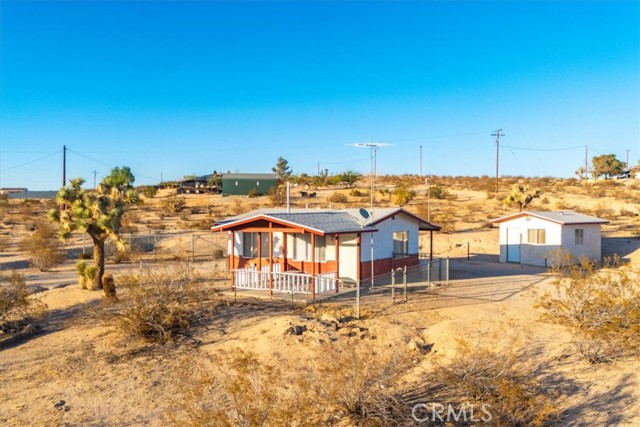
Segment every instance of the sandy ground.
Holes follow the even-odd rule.
[[[194,330],[190,339],[180,341],[179,345],[150,346],[124,340],[110,327],[104,325],[90,314],[103,303],[101,293],[79,290],[72,261],[51,273],[41,273],[24,265],[24,257],[13,249],[0,254],[0,264],[5,271],[19,267],[49,310],[41,332],[29,338],[0,348],[0,426],[167,426],[166,415],[176,410],[175,390],[184,368],[208,365],[212,355],[238,348],[251,349],[265,362],[294,367],[312,353],[321,351],[332,333],[336,339],[355,345],[369,337],[381,345],[403,348],[410,353],[415,351],[415,343],[429,346],[431,353],[415,353],[415,375],[432,369],[434,364],[455,355],[457,339],[495,343],[496,347],[507,346],[515,339],[531,348],[532,361],[541,364],[541,378],[549,387],[563,390],[564,397],[556,403],[564,416],[561,425],[572,427],[603,426],[640,427],[640,360],[625,360],[610,364],[590,365],[578,357],[572,347],[569,331],[563,327],[542,322],[535,301],[543,292],[552,288],[548,274],[541,268],[496,264],[497,230],[482,227],[481,221],[466,223],[460,218],[455,233],[438,235],[434,243],[436,255],[452,257],[451,283],[434,294],[413,292],[408,302],[394,305],[363,301],[364,319],[351,323],[367,332],[364,338],[323,330],[311,330],[298,337],[283,335],[290,325],[312,324],[307,311],[279,302],[243,300],[219,307],[216,313]],[[618,253],[628,262],[628,268],[640,268],[640,248],[631,226],[638,223],[635,216],[605,227],[603,255]],[[487,202],[485,192],[459,190],[459,197],[468,203]],[[350,310],[352,302],[325,303],[318,310]],[[109,265],[116,274],[123,274],[130,266]],[[494,209],[486,216],[496,216],[500,213]],[[148,223],[146,211],[139,221]],[[178,228],[178,218],[169,225]]]

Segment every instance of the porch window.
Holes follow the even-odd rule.
[[[315,257],[315,261],[318,262],[325,262],[326,260],[326,247],[327,243],[326,240],[326,236],[316,236],[315,239],[315,251],[316,249]]]
[[[575,243],[576,245],[580,245],[584,244],[584,229],[575,229]]]
[[[296,233],[287,235],[287,258],[297,261],[311,261],[311,235],[306,233],[302,234]],[[315,262],[326,262],[326,249],[327,245],[326,236],[315,236]]]
[[[408,255],[408,231],[398,231],[393,233],[393,257],[404,257]]]
[[[297,261],[308,261],[310,257],[310,234],[294,233],[296,234],[287,234],[287,258]]]
[[[539,244],[546,244],[546,230],[544,229],[529,229],[528,232],[528,243]]]
[[[243,232],[243,258],[258,258],[258,250],[259,240],[258,235],[262,234],[261,240],[262,248],[261,253],[263,258],[267,258],[269,255],[269,234],[266,232],[261,233],[255,232]]]

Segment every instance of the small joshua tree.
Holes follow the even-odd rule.
[[[515,204],[519,207],[520,211],[522,211],[535,199],[541,197],[541,191],[536,189],[532,194],[526,194],[527,188],[520,184],[514,184],[511,192],[503,201],[504,206],[509,206]]]

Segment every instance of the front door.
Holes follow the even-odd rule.
[[[520,228],[506,228],[507,236],[507,262],[512,263],[520,263],[521,236]]]

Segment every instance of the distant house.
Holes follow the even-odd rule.
[[[264,195],[272,188],[278,186],[278,180],[275,174],[259,174],[237,173],[228,173],[222,175],[222,195],[248,195],[252,194],[257,195]]]
[[[500,262],[516,263],[543,266],[552,266],[557,260],[551,253],[560,249],[568,252],[577,260],[584,257],[594,261],[601,261],[601,224],[608,224],[607,220],[569,211],[548,212],[544,211],[525,211],[495,219],[489,222],[499,224]]]
[[[26,192],[29,190],[26,188],[12,188],[2,187],[4,188],[0,188],[0,194],[4,194],[19,193]]]
[[[190,177],[182,179],[176,182],[176,190],[178,194],[187,193],[214,193],[219,192],[218,186],[210,184],[215,174],[209,174],[207,175]]]
[[[409,267],[419,264],[421,259],[427,260],[433,253],[421,254],[419,250],[419,231],[438,231],[439,227],[401,208],[375,209],[371,212],[355,209],[293,209],[289,211],[281,208],[256,210],[242,215],[225,219],[214,224],[212,232],[229,232],[228,253],[228,268],[232,272],[231,287],[280,292],[309,293],[313,299],[318,292],[337,292],[340,280],[353,283],[371,277],[373,264],[373,275],[387,273],[396,268]]]

